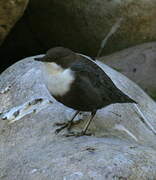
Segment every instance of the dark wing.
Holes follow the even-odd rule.
[[[92,98],[96,98],[101,100],[104,105],[107,105],[112,103],[123,102],[131,102],[131,99],[117,88],[113,82],[109,77],[98,65],[93,62],[92,62],[87,59],[82,58],[82,59],[72,64],[71,69],[75,72],[77,80],[80,81],[81,81],[82,86],[86,86],[85,90],[87,94],[90,90],[91,89],[95,92],[95,96]]]
[[[77,62],[71,66],[71,70],[75,72],[76,77],[76,81],[79,85],[79,89],[80,87],[86,95],[88,94],[90,95],[91,93],[92,98],[96,99],[99,101],[101,101],[109,104],[112,94],[111,92],[115,87],[113,83],[109,77],[104,73],[102,69],[100,69],[95,63],[95,66],[90,64],[91,63],[83,62]]]

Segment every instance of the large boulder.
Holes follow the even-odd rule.
[[[73,110],[64,106],[51,97],[44,84],[42,78],[40,66],[38,62],[33,61],[33,57],[30,57],[16,63],[1,74],[0,79],[0,163],[0,178],[6,180],[10,179],[13,180],[52,180],[91,180],[119,180],[123,179],[130,180],[139,180],[156,179],[156,144],[155,140],[156,134],[154,127],[156,127],[156,104],[138,86],[121,74],[101,63],[97,62],[105,71],[119,88],[136,101],[139,104],[115,104],[99,110],[89,130],[93,134],[92,136],[72,137],[63,137],[64,131],[57,135],[54,132],[57,127],[54,126],[55,122],[61,122],[68,119],[72,116]],[[78,120],[80,118],[85,119],[71,129],[74,131],[79,131],[88,117],[88,113],[78,116]]]
[[[138,44],[151,41],[156,40],[156,4],[155,0],[114,0],[115,1],[107,0],[65,0],[61,1],[55,0],[31,0],[24,16],[14,29],[1,50],[0,55],[2,57],[10,64],[9,62],[14,61],[11,59],[20,59],[26,56],[34,55],[45,52],[48,48],[60,45],[64,46],[85,54],[96,56],[102,40],[104,39],[114,24],[121,18],[122,18],[121,24],[117,31],[114,33],[108,41],[106,46],[102,53],[107,54]]]
[[[122,73],[135,82],[143,88],[152,98],[156,99],[156,82],[155,78],[156,66],[156,42],[152,42],[154,43],[147,43],[130,48],[112,54],[107,56],[101,57],[100,60]]]
[[[91,55],[96,55],[102,41],[113,25],[113,24],[119,20],[119,18],[124,18],[119,29],[110,39],[104,51],[107,54],[115,51],[123,49],[130,46],[149,41],[156,40],[156,30],[155,32],[156,24],[156,4],[155,0],[141,0],[136,2],[135,0],[116,1],[100,0],[66,0],[62,1],[54,0],[47,0],[43,1],[35,0],[30,1],[29,17],[29,21],[35,37],[47,47],[54,46],[60,44],[74,49]]]
[[[29,0],[1,0],[0,3],[0,34],[0,44],[2,43],[9,32],[17,21],[22,16],[25,9],[27,5],[28,1]]]

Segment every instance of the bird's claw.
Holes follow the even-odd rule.
[[[61,126],[61,127],[55,130],[56,135],[57,134],[64,129],[67,128],[68,132],[70,130],[73,123],[74,122],[69,121],[68,122],[60,123],[55,123],[56,126]]]
[[[73,136],[78,137],[86,135],[87,136],[91,136],[92,134],[91,133],[87,133],[83,131],[79,132],[70,132],[67,134],[65,134],[66,137],[70,137]]]
[[[71,121],[60,123],[55,123],[55,126],[61,126],[61,127],[55,130],[55,134],[57,134],[64,129],[65,129],[66,127],[69,132],[71,128],[73,125],[79,124],[81,120],[80,120],[76,121],[77,122],[73,121],[75,122]]]

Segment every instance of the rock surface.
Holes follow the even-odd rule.
[[[1,118],[4,117],[6,111],[10,112],[14,108],[20,107],[27,102],[33,102],[28,104],[33,106],[36,104],[31,100],[40,98],[53,100],[53,104],[48,104],[38,111],[30,111],[23,117],[10,125],[8,120],[0,120],[0,179],[7,180],[49,180],[53,179],[58,180],[110,180],[139,180],[156,179],[156,150],[155,135],[140,119],[147,119],[153,127],[156,127],[156,105],[139,87],[122,75],[105,65],[98,62],[119,88],[138,102],[137,106],[140,110],[140,114],[134,104],[115,104],[99,110],[90,129],[94,136],[72,137],[63,137],[63,132],[58,135],[54,134],[55,128],[54,123],[60,121],[65,121],[71,117],[73,110],[64,106],[53,99],[49,94],[43,82],[40,69],[40,64],[36,62],[30,57],[15,64],[2,73],[0,77],[0,106]],[[83,121],[72,129],[74,130],[80,130],[84,123]],[[79,116],[78,119],[83,117],[85,121],[88,116],[88,112]],[[16,113],[17,117],[21,113]],[[27,111],[26,107],[24,110]]]
[[[140,45],[130,48],[120,51],[111,55],[100,58],[104,63],[114,68],[125,75],[132,80],[142,87],[149,95],[155,99],[156,99],[156,82],[155,78],[156,66],[156,42],[152,42],[154,43],[148,43]]]
[[[9,32],[17,21],[22,16],[25,9],[27,5],[28,1],[29,0],[1,0],[0,3],[0,34],[0,44],[2,43]]]

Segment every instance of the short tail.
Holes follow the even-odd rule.
[[[129,96],[126,95],[122,97],[124,98],[121,99],[121,103],[133,103],[138,104],[136,101],[129,97]]]
[[[125,94],[121,91],[118,95],[119,103],[133,103],[138,104],[136,101]]]

